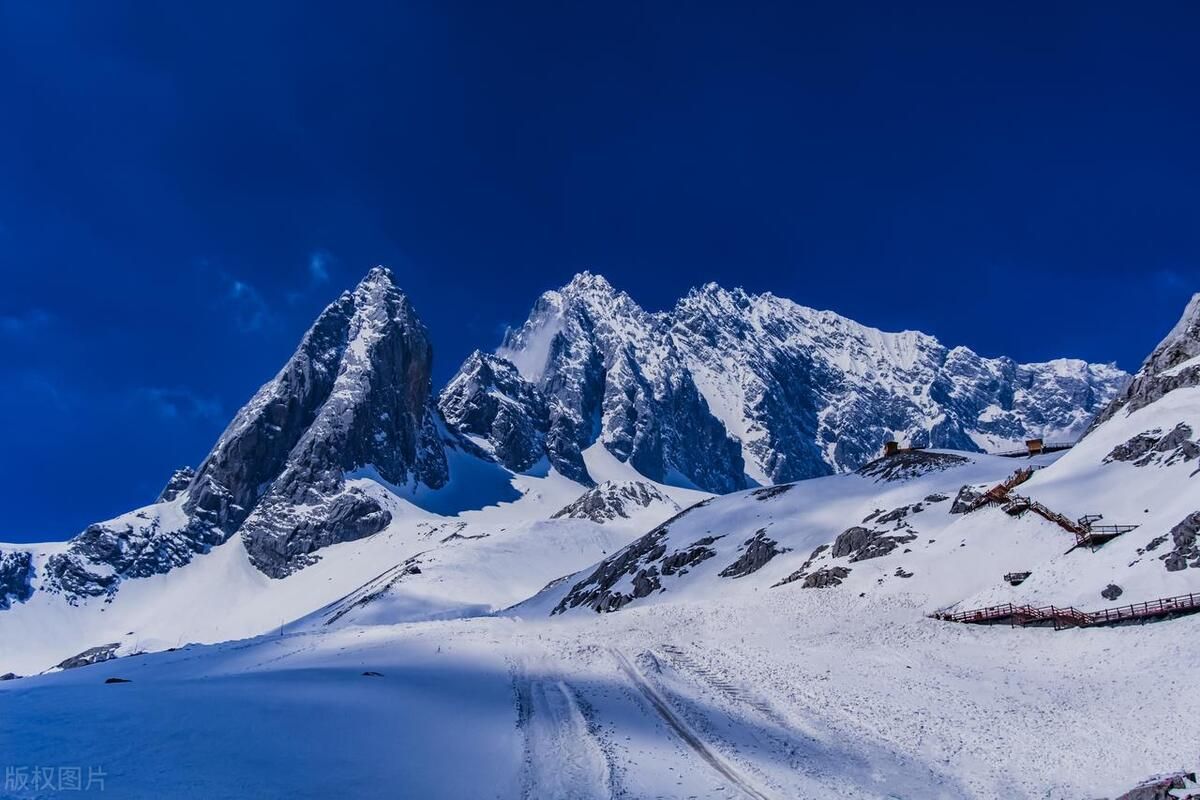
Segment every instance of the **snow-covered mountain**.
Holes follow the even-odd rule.
[[[600,276],[582,273],[561,289],[542,294],[525,324],[509,334],[494,356],[474,353],[438,399],[443,414],[515,469],[545,454],[560,472],[587,481],[577,453],[596,441],[655,481],[683,482],[717,493],[853,470],[875,457],[885,441],[979,452],[1016,447],[1027,438],[1075,440],[1129,378],[1115,366],[1065,359],[1021,365],[1008,358],[984,358],[963,347],[947,348],[932,337],[918,332],[884,333],[830,312],[814,310],[770,294],[754,295],[709,284],[690,292],[670,312],[650,314]]]
[[[1066,453],[1017,460],[942,450],[911,451],[876,460],[854,472],[730,494],[693,505],[610,557],[543,592],[523,609],[559,614],[580,610],[613,612],[631,605],[726,597],[739,591],[824,589],[845,585],[847,591],[923,596],[928,609],[965,609],[1003,604],[1097,608],[1115,601],[1141,603],[1200,590],[1200,506],[1195,488],[1200,469],[1200,372],[1191,367],[1200,349],[1199,294],[1179,323],[1149,357],[1129,388],[1113,400],[1084,439]],[[1009,500],[977,508],[972,503],[1015,472],[1019,485]],[[1090,526],[1106,537],[1112,524],[1122,529],[1113,539],[1079,546],[1077,542]],[[1030,573],[1015,585],[1004,579],[1009,573]]]
[[[1084,414],[1069,399],[1097,391],[1107,368],[1012,365],[1013,388],[986,379],[998,362],[952,354],[920,334],[881,334],[829,317],[826,339],[782,313],[787,301],[746,296],[745,335],[722,338],[735,312],[641,315],[627,298],[583,309],[561,292],[543,297],[541,320],[510,336],[500,354],[475,354],[433,404],[424,331],[386,272],[377,272],[329,308],[287,365],[243,410],[199,469],[177,471],[155,503],[60,543],[0,547],[0,674],[0,705],[0,750],[13,764],[102,763],[116,797],[305,796],[783,798],[971,798],[1115,797],[1150,775],[1194,765],[1200,706],[1186,670],[1200,614],[1153,625],[1051,629],[961,624],[931,615],[1002,604],[1100,609],[1200,590],[1200,374],[1191,368],[1200,349],[1199,298],[1085,437],[1068,452],[1015,459],[976,452],[991,423],[1077,432]],[[967,436],[974,450],[913,449],[834,474],[717,495],[682,486],[729,479],[789,439],[775,427],[759,452],[748,446],[749,409],[774,408],[737,393],[807,347],[809,362],[855,387],[811,394],[834,409],[816,420],[865,418],[897,374],[927,376],[927,392],[889,401],[923,414],[928,400],[947,421],[1008,390],[1012,401],[977,416]],[[1073,527],[1100,515],[1123,532],[1094,547],[1078,546]],[[724,348],[741,348],[736,382],[717,371]],[[1095,720],[1133,720],[1137,735],[1117,736]],[[1148,783],[1121,800],[1166,794]],[[739,294],[707,287],[696,294],[738,301]],[[615,309],[644,327],[597,318]],[[255,731],[254,742],[226,735],[231,728]]]
[[[270,579],[285,579],[367,538],[401,542],[394,564],[414,555],[414,520],[498,521],[570,526],[576,519],[619,526],[631,539],[642,522],[657,522],[711,492],[729,492],[760,481],[824,474],[858,465],[890,435],[977,450],[977,442],[1016,440],[1030,433],[1068,436],[1081,427],[1096,404],[1109,399],[1124,376],[1114,368],[1071,362],[1021,366],[943,347],[921,333],[886,334],[767,295],[756,297],[710,285],[691,293],[669,314],[649,314],[598,276],[582,273],[561,290],[543,294],[525,326],[509,335],[497,354],[474,353],[435,400],[431,393],[431,347],[426,329],[389,271],[378,267],[324,310],[283,368],[241,409],[198,468],[177,470],[154,503],[90,527],[67,543],[0,547],[0,625],[38,625],[36,607],[101,609],[118,627],[115,598],[133,582],[170,577],[202,556],[210,564],[214,551]],[[583,548],[577,562],[551,560],[513,584],[545,581],[586,564],[595,551]],[[272,609],[268,616],[300,617],[332,599],[326,590]],[[368,575],[333,565],[322,568],[328,590],[351,591]],[[244,636],[276,623],[251,612],[226,628]],[[108,644],[72,622],[80,637],[62,635],[63,648]],[[186,625],[154,631],[156,639],[193,630]],[[501,592],[496,604],[521,599]]]

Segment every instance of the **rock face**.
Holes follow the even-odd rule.
[[[24,551],[4,552],[0,551],[0,610],[5,610],[11,607],[13,602],[24,602],[32,596],[33,567],[31,554]]]
[[[288,364],[236,417],[200,469],[192,485],[192,508],[209,513],[214,524],[228,532],[238,523],[251,561],[266,574],[279,578],[308,562],[308,556],[321,547],[370,535],[387,526],[391,515],[374,499],[346,483],[345,474],[368,467],[391,485],[421,483],[436,489],[448,481],[448,467],[430,398],[432,350],[425,328],[386,268],[375,268],[356,289],[326,309]]]
[[[65,670],[77,668],[114,659],[116,650],[120,647],[119,643],[110,643],[88,649],[57,664],[57,668]]]
[[[1149,405],[1174,389],[1200,386],[1200,292],[1192,297],[1181,318],[1145,361],[1124,390],[1108,404],[1092,423],[1089,431],[1124,409],[1128,413]]]
[[[876,455],[889,438],[907,444],[975,451],[1008,447],[1028,437],[1076,439],[1095,412],[1113,399],[1129,376],[1112,366],[1066,360],[1020,365],[1007,358],[985,359],[962,347],[948,349],[930,336],[914,332],[884,333],[829,312],[816,311],[769,294],[754,295],[709,284],[688,294],[670,312],[649,314],[599,276],[582,273],[561,289],[542,295],[524,326],[508,335],[497,352],[548,400],[558,399],[561,409],[548,408],[549,420],[562,419],[558,434],[582,450],[596,441],[652,479],[680,479],[710,491],[725,492],[745,486],[747,477],[763,484],[780,483],[859,468]],[[564,460],[585,474],[572,452]],[[529,427],[537,429],[541,417],[529,413]]]
[[[1168,466],[1180,461],[1186,462],[1200,458],[1200,441],[1191,440],[1193,432],[1191,427],[1181,421],[1170,431],[1164,434],[1161,429],[1146,431],[1135,436],[1114,448],[1105,458],[1105,462],[1118,461],[1130,462],[1139,467],[1155,464],[1160,464]]]
[[[616,611],[633,600],[662,589],[662,577],[687,573],[688,568],[717,555],[710,546],[720,537],[703,537],[669,553],[665,541],[672,525],[687,514],[706,505],[708,501],[703,501],[686,509],[598,564],[592,573],[575,584],[552,611],[552,615],[585,605],[600,613]],[[627,583],[629,588],[618,588]]]
[[[422,484],[436,489],[448,481],[447,461],[430,390],[432,351],[426,331],[387,269],[375,268],[353,292],[346,292],[323,311],[282,370],[242,408],[198,468],[176,470],[155,504],[90,527],[44,563],[37,588],[64,596],[70,604],[89,597],[112,597],[123,580],[168,572],[237,534],[242,536],[252,562],[266,574],[278,578],[310,562],[318,548],[376,533],[388,524],[391,516],[376,500],[346,482],[346,474],[361,470],[396,486]],[[0,563],[0,598],[22,599],[21,579],[32,580],[27,553],[15,553]]]
[[[566,413],[558,398],[544,395],[537,386],[525,380],[513,364],[502,358],[477,351],[469,357],[439,396],[438,407],[448,426],[471,440],[505,466],[516,472],[526,471],[545,456],[561,474],[585,484],[590,484],[580,451],[580,437],[570,414]]]
[[[680,506],[652,486],[641,481],[617,482],[607,481],[589,490],[567,506],[553,514],[551,518],[566,518],[587,519],[600,523],[611,521],[618,518],[629,518],[636,510],[659,504],[677,512]]]
[[[967,458],[946,453],[930,452],[919,450],[908,450],[869,462],[858,469],[857,473],[866,477],[874,478],[878,482],[888,482],[909,480],[927,474],[952,468],[966,463]]]
[[[621,461],[626,461],[647,477],[662,482],[677,474],[698,487],[715,492],[727,492],[747,487],[740,447],[710,409],[660,316],[648,314],[623,293],[618,293],[604,278],[583,273],[562,289],[545,293],[537,302],[527,322],[518,330],[510,332],[497,354],[511,362],[525,381],[535,386],[547,400],[550,431],[546,448],[552,462],[569,476],[590,479],[578,451],[598,441]]]
[[[195,476],[195,470],[189,466],[185,466],[175,471],[155,502],[160,503],[172,501],[189,487]]]

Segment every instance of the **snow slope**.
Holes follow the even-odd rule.
[[[676,503],[631,508],[628,515],[601,523],[581,518],[549,518],[584,492],[584,488],[556,474],[513,476],[505,471],[505,486],[515,499],[487,505],[491,484],[471,472],[433,496],[389,486],[377,478],[351,477],[347,484],[374,499],[393,516],[387,528],[372,537],[325,547],[315,564],[281,579],[269,578],[253,567],[238,536],[168,573],[127,580],[112,598],[85,598],[72,605],[44,591],[0,614],[0,672],[38,673],[88,648],[109,643],[121,643],[120,653],[159,650],[190,642],[216,642],[256,635],[309,615],[350,594],[384,572],[416,565],[421,572],[407,574],[370,613],[395,621],[461,616],[506,607],[531,595],[552,580],[607,555],[675,511]],[[638,474],[605,453],[587,455],[598,474],[628,481]],[[705,495],[661,485],[657,489],[685,504]],[[41,561],[64,545],[32,546]],[[460,455],[466,466],[488,467]],[[442,514],[421,507],[433,504]]]

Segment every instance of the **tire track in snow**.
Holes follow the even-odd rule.
[[[521,705],[519,718],[525,734],[525,772],[522,795],[529,800],[540,800],[544,798],[568,798],[572,800],[607,800],[612,797],[610,770],[605,755],[591,733],[574,693],[565,682],[558,680],[531,680],[521,675],[518,687],[518,698]]]
[[[770,795],[765,794],[749,782],[740,772],[714,751],[692,730],[690,726],[671,709],[667,700],[652,686],[635,666],[618,650],[612,648],[611,652],[615,658],[619,667],[629,680],[648,701],[665,723],[698,755],[715,770],[753,800],[774,800]]]

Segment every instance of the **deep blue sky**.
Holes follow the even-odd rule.
[[[1200,286],[1200,15],[1195,4],[948,4],[913,12],[906,4],[496,3],[92,3],[0,2],[0,541],[65,538],[88,524],[150,501],[175,465],[198,463],[232,414],[281,365],[318,309],[377,262],[393,266],[433,333],[441,382],[473,347],[494,347],[505,324],[520,322],[538,293],[585,267],[604,274],[649,308],[665,307],[690,287],[709,280],[777,293],[888,329],[917,328],[988,354],[1034,361],[1068,354],[1135,368]]]

